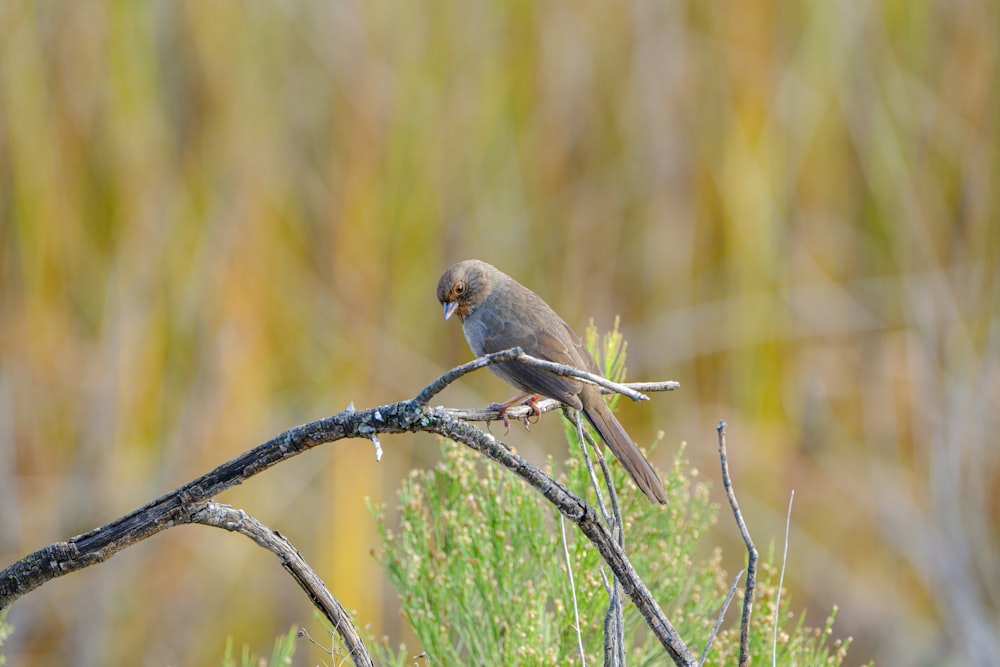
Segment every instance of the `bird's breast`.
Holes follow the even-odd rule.
[[[481,317],[477,317],[475,311],[463,321],[463,331],[470,349],[477,358],[487,353],[485,342],[487,338],[488,331]]]

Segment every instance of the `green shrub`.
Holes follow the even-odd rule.
[[[403,665],[414,652],[426,651],[432,664],[576,665],[580,660],[559,518],[553,509],[522,481],[496,466],[480,464],[478,456],[466,448],[449,443],[442,445],[443,461],[432,471],[414,471],[400,490],[399,529],[389,529],[384,506],[373,509],[383,541],[377,557],[398,593],[403,614],[421,644],[418,651],[390,651],[386,641],[368,643],[381,664]],[[718,508],[709,501],[708,485],[694,482],[679,454],[665,479],[670,505],[655,507],[627,482],[621,466],[613,465],[625,523],[625,547],[634,566],[692,651],[700,655],[731,584],[732,574],[722,571],[720,549],[702,549],[704,536],[716,520]],[[578,603],[580,631],[589,663],[599,662],[603,651],[603,621],[608,602],[602,577],[602,563],[595,549],[569,525],[565,526]],[[830,642],[833,613],[823,629],[806,628],[801,615],[784,614],[778,636],[778,664],[841,665],[849,642]],[[777,570],[763,558],[759,566],[751,649],[756,662],[770,658]],[[663,665],[664,652],[632,605],[625,602],[625,638],[630,665]],[[727,613],[728,620],[716,639],[706,664],[734,664],[739,649],[739,593]],[[563,482],[578,492],[589,484],[585,467],[570,459]]]
[[[391,529],[384,505],[372,508],[382,539],[377,558],[398,593],[403,615],[421,644],[418,650],[390,649],[387,639],[368,642],[379,663],[390,665],[412,664],[412,655],[425,651],[430,665],[579,665],[577,624],[588,665],[603,662],[603,623],[609,602],[603,577],[608,573],[595,548],[570,525],[564,527],[579,611],[575,618],[559,515],[541,496],[508,471],[486,464],[471,450],[447,441],[441,445],[443,461],[431,471],[413,471],[399,492],[399,529]],[[620,464],[610,462],[624,520],[624,543],[631,562],[693,653],[700,656],[729,590],[733,574],[723,571],[721,549],[704,546],[704,538],[717,519],[719,508],[709,500],[709,485],[698,481],[684,460],[682,446],[664,480],[670,505],[654,506],[631,484]],[[822,630],[805,627],[802,614],[786,614],[779,619],[777,663],[801,665],[841,665],[850,641],[831,641],[832,612]],[[779,575],[770,556],[759,562],[751,645],[754,663],[769,662],[772,654],[773,616]],[[631,665],[662,665],[666,659],[662,648],[630,601],[624,602],[625,647]],[[732,665],[738,661],[742,582],[705,664]],[[567,422],[567,438],[574,452],[559,477],[570,489],[594,503],[594,494],[577,446],[575,428]],[[599,341],[607,377],[623,378],[625,345],[616,329]],[[598,349],[598,337],[591,326],[585,337],[591,350]],[[781,603],[790,608],[786,594]]]
[[[1,649],[6,639],[11,636],[14,627],[6,623],[6,617],[9,610],[5,609],[0,612],[0,647]],[[0,665],[6,665],[6,657],[0,652]]]
[[[289,632],[276,638],[271,658],[267,661],[251,653],[249,646],[244,644],[238,661],[234,654],[234,642],[232,636],[227,639],[222,667],[279,667],[283,665],[291,665],[297,636],[297,628],[292,628]]]

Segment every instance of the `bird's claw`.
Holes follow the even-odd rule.
[[[530,425],[538,423],[542,412],[537,403],[540,397],[539,395],[531,395],[529,398],[522,402],[522,404],[531,408],[534,416],[534,421],[531,420],[531,414],[523,416],[521,420],[526,430],[530,432]]]
[[[509,434],[510,426],[510,422],[507,411],[510,406],[509,403],[491,403],[487,408],[487,410],[498,412],[503,422],[505,429],[504,438]],[[490,422],[487,422],[487,428],[490,429]]]
[[[530,423],[538,423],[542,414],[542,411],[538,404],[540,396],[535,393],[522,403],[531,408],[535,417],[535,421]],[[529,416],[525,416],[525,424],[528,425]]]

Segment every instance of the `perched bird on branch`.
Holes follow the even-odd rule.
[[[444,309],[444,319],[456,314],[462,322],[465,336],[473,353],[478,356],[518,347],[531,356],[572,367],[597,375],[603,375],[596,362],[570,327],[536,294],[490,264],[477,260],[467,260],[453,265],[441,276],[437,288],[437,297]],[[653,468],[609,409],[599,389],[593,384],[516,362],[505,362],[488,367],[500,378],[531,396],[527,403],[532,406],[538,395],[552,398],[581,411],[598,432],[641,490],[655,503],[667,503],[662,483]],[[499,406],[501,412],[522,397]]]

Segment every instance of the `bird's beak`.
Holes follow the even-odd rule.
[[[443,310],[444,319],[447,320],[454,313],[458,306],[458,301],[452,301],[444,303]]]

